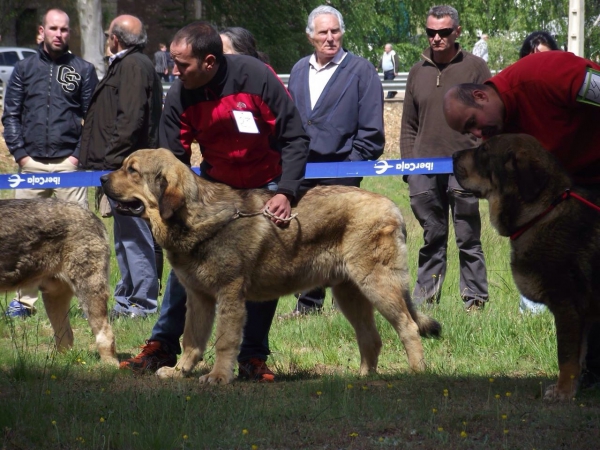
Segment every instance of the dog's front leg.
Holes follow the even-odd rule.
[[[559,374],[558,383],[547,388],[544,397],[545,400],[571,400],[576,393],[581,372],[581,364],[583,348],[584,327],[582,318],[573,310],[561,310],[559,311],[552,311],[555,318],[557,337],[557,344],[559,368]]]
[[[195,293],[186,288],[187,297],[186,308],[186,316],[182,343],[183,349],[183,353],[175,367],[162,367],[155,373],[161,378],[170,378],[186,376],[192,371],[198,362],[202,360],[211,333],[215,315],[215,309],[216,303],[214,298],[200,293]]]
[[[214,366],[210,373],[199,378],[201,383],[207,383],[226,384],[231,382],[233,378],[233,372],[234,366],[241,344],[246,314],[245,302],[241,295],[239,286],[234,286],[230,285],[219,294],[217,301],[217,322],[215,340],[215,351],[216,353]]]

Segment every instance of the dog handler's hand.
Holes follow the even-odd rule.
[[[277,194],[269,200],[265,205],[265,208],[268,208],[269,212],[275,215],[271,219],[275,224],[281,227],[286,226],[288,223],[277,219],[286,219],[290,217],[291,213],[291,205],[289,200],[286,195],[282,194]]]

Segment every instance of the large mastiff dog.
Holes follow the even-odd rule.
[[[107,303],[109,296],[108,276],[110,251],[105,228],[99,217],[75,204],[55,199],[23,200],[0,200],[0,291],[15,290],[24,286],[39,286],[47,314],[53,328],[57,349],[62,352],[73,345],[73,334],[69,318],[70,301],[74,295],[78,298],[94,335],[100,356],[103,361],[116,366],[118,362],[115,356],[115,339],[107,319]]]
[[[480,197],[489,200],[490,220],[501,236],[511,236],[511,266],[516,285],[526,297],[546,305],[554,315],[557,333],[559,372],[558,383],[548,388],[545,394],[546,399],[569,400],[575,394],[586,351],[587,335],[591,325],[600,319],[600,212],[593,205],[600,205],[600,192],[575,186],[555,158],[541,147],[537,140],[527,135],[501,135],[493,138],[479,147],[454,153],[454,173],[460,184]]]
[[[356,188],[342,187],[318,187],[309,191],[292,210],[297,216],[284,228],[278,227],[260,212],[272,192],[265,190],[236,190],[222,184],[209,182],[197,176],[168,150],[138,150],[127,158],[120,169],[102,177],[105,193],[119,203],[117,211],[143,217],[149,221],[156,240],[167,252],[167,257],[188,295],[182,357],[174,368],[163,367],[157,372],[160,377],[175,377],[188,374],[203,357],[217,311],[216,357],[213,369],[199,381],[211,383],[228,383],[232,380],[234,364],[239,350],[245,318],[245,301],[263,301],[322,285],[330,286],[341,310],[355,329],[361,356],[360,373],[365,374],[376,370],[382,342],[375,326],[373,306],[393,325],[405,347],[411,369],[418,372],[425,368],[420,335],[439,334],[439,323],[415,311],[410,301],[404,223],[400,211],[388,198]]]

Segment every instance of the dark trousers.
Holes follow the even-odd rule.
[[[481,230],[481,221],[479,213],[479,200],[470,193],[462,188],[451,173],[440,175],[412,175],[408,177],[411,207],[424,232],[423,237],[424,243],[419,252],[417,281],[413,293],[413,303],[417,305],[425,301],[432,302],[439,301],[442,284],[445,278],[449,224],[449,211],[451,213],[455,231],[456,242],[459,252],[460,276],[460,294],[467,308],[475,301],[488,301],[488,287],[485,261],[480,240]]]
[[[298,301],[297,300],[296,311],[303,313],[319,312],[323,307],[326,293],[324,287],[318,287],[311,290],[303,292],[297,295]],[[314,179],[304,180],[302,187],[303,191],[318,185],[326,185],[324,186],[339,185],[359,187],[363,177],[358,177],[356,178],[340,178]]]
[[[389,71],[385,71],[384,74],[384,80],[388,80],[393,81],[395,78],[394,72],[395,71],[391,70]],[[397,93],[397,91],[388,91],[386,98],[390,99],[395,97]]]

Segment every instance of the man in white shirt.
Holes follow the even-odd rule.
[[[383,90],[375,67],[368,61],[345,50],[342,45],[345,29],[342,15],[334,7],[322,5],[314,9],[309,15],[306,29],[307,37],[315,49],[314,53],[301,59],[291,70],[288,87],[301,116],[304,128],[310,139],[308,162],[333,162],[375,160],[383,153],[384,146],[383,111]],[[321,288],[301,295],[295,313],[303,314],[321,311],[325,295],[325,290]],[[362,178],[333,178],[305,181],[305,189],[316,185],[337,185],[359,186]]]

